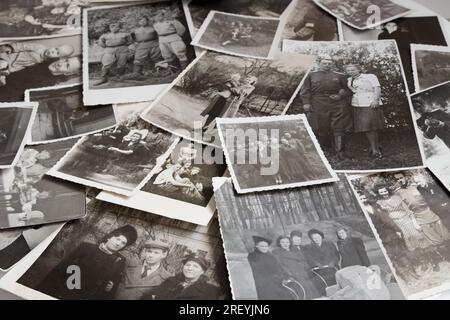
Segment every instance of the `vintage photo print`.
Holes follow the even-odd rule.
[[[155,99],[158,94],[179,75],[195,57],[194,48],[190,45],[191,39],[189,34],[181,0],[175,1],[163,1],[152,3],[147,3],[94,7],[83,11],[83,53],[85,58],[83,62],[84,101],[86,105],[148,101]]]
[[[344,175],[338,182],[317,186],[240,195],[235,192],[230,179],[214,178],[215,194],[233,296],[237,300],[401,300],[403,296],[394,278],[390,267]]]
[[[294,0],[294,5],[292,9],[288,9],[289,11],[283,30],[282,39],[286,39],[304,41],[337,41],[338,37],[337,22],[335,18],[319,7],[311,0]]]
[[[194,35],[201,26],[211,10],[227,13],[259,17],[270,17],[277,18],[283,15],[283,14],[290,4],[292,0],[217,0],[213,1],[205,0],[183,0],[183,3],[191,32]]]
[[[351,27],[361,30],[373,28],[387,22],[408,14],[411,10],[400,5],[401,1],[397,0],[339,0],[313,0],[316,4],[324,10],[337,18]]]
[[[15,165],[27,141],[26,141],[30,133],[33,122],[35,118],[38,105],[37,103],[27,102],[18,102],[16,103],[0,103],[0,169],[9,168]]]
[[[210,12],[192,42],[193,45],[206,49],[223,53],[247,57],[271,59],[277,50],[277,46],[281,35],[283,25],[278,18],[267,18],[239,15],[215,11]]]
[[[448,40],[445,26],[448,22],[442,18],[437,16],[421,16],[417,17],[406,17],[387,22],[379,28],[364,31],[356,30],[339,22],[340,39],[346,41],[392,40],[396,40],[399,51],[408,86],[410,93],[415,92],[411,55],[411,44],[415,43],[417,44],[432,45],[447,46]]]
[[[281,53],[275,55],[274,60],[258,59],[239,57],[210,52],[205,52],[165,90],[149,107],[142,115],[143,119],[170,132],[191,140],[220,147],[215,122],[215,118],[226,117],[230,118],[239,117],[255,117],[267,115],[279,115],[283,114],[313,63],[315,57],[308,55],[304,55]]]
[[[449,289],[450,273],[450,234],[448,230],[450,226],[450,198],[448,194],[426,169],[411,170],[374,174],[351,181],[369,220],[392,264],[400,286],[408,299],[419,299]]]
[[[0,3],[0,38],[20,38],[43,37],[54,35],[64,35],[77,33],[81,33],[81,5],[85,4],[86,0],[2,0]]]
[[[217,218],[206,227],[199,226],[162,217],[92,199],[88,206],[87,218],[67,223],[48,245],[42,248],[30,259],[16,266],[7,277],[1,280],[2,286],[9,291],[27,299],[100,300],[213,300],[229,298],[230,292]],[[67,285],[68,277],[67,268],[77,264],[82,275],[79,290],[70,290]]]
[[[216,209],[213,194],[212,178],[223,176],[226,166],[222,150],[192,142],[183,139],[175,148],[170,156],[147,183],[134,195],[130,197],[125,197],[109,192],[103,192],[98,195],[97,199],[179,220],[202,225],[207,225],[213,216]]]
[[[290,116],[276,116],[253,118],[231,119],[217,119],[219,135],[234,185],[238,193],[245,193],[268,190],[289,188],[333,182],[339,179],[331,168],[320,147],[304,115],[292,115]]]
[[[85,187],[69,182],[44,175],[74,144],[74,140],[69,140],[38,146],[26,146],[14,168],[0,170],[0,229],[7,228],[13,228],[57,222],[80,218],[85,215]]]
[[[316,64],[306,78],[299,93],[287,111],[287,114],[305,113],[312,128],[325,154],[334,170],[345,171],[370,172],[419,167],[423,165],[421,146],[418,141],[404,74],[396,44],[394,40],[342,42],[313,42],[284,40],[283,51],[317,55]]]
[[[82,84],[75,85],[61,86],[49,88],[32,89],[25,92],[25,100],[39,103],[36,117],[32,128],[30,144],[44,143],[51,142],[78,137],[91,133],[97,132],[116,125],[116,119],[112,105],[90,106],[83,105],[82,90]]]
[[[450,192],[450,98],[450,82],[442,84],[418,93],[411,96],[416,118],[416,122],[420,132],[426,160],[426,164],[429,168],[440,180]]]
[[[9,229],[0,231],[0,271],[5,272],[12,268],[17,263],[29,254],[37,246],[59,228],[63,225],[60,224],[49,224],[45,225],[41,225],[32,227]]]
[[[178,139],[167,133],[135,117],[121,122],[113,128],[83,137],[75,145],[71,150],[67,152],[47,174],[62,179],[127,196],[130,196],[142,187],[156,171],[170,154]]]
[[[40,39],[22,40],[10,40],[0,39],[0,101],[7,102],[24,101],[24,92],[28,89],[40,88],[61,85],[81,83],[81,35],[73,35],[71,36],[59,36]]]
[[[411,44],[412,67],[413,69],[414,81],[416,92],[422,91],[448,81],[450,80],[450,48],[445,46],[424,45],[418,44]]]

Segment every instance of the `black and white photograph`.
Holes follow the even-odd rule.
[[[235,192],[230,179],[214,178],[215,194],[233,296],[237,300],[400,300],[404,299],[389,265],[344,175],[339,182],[303,188],[240,195]]]
[[[39,102],[39,104],[36,117],[32,128],[30,144],[44,143],[77,137],[112,127],[116,125],[116,119],[113,107],[112,105],[89,106],[84,106],[82,95],[82,84],[27,90],[25,93],[25,101]]]
[[[450,163],[449,159],[450,155],[450,82],[425,90],[411,96],[413,105],[415,112],[417,125],[421,133],[421,138],[424,149],[426,164],[429,168],[440,180],[450,192]]]
[[[412,65],[416,92],[422,91],[448,81],[450,81],[450,48],[446,46],[411,44]]]
[[[130,196],[141,188],[150,178],[168,157],[179,139],[136,117],[122,121],[114,127],[106,130],[83,137],[58,162],[47,174],[51,176],[123,195]]]
[[[278,18],[257,17],[233,14],[216,11],[210,11],[203,24],[196,34],[192,42],[193,45],[201,48],[228,54],[254,58],[260,58],[271,59],[276,51],[280,40],[283,25]]]
[[[217,118],[218,131],[230,173],[237,192],[242,193],[289,188],[333,182],[339,179],[331,168],[320,147],[304,115],[291,115],[289,116],[273,116],[254,118],[230,119]]]
[[[284,113],[314,61],[315,56],[283,53],[276,54],[274,60],[247,58],[227,55],[211,52],[203,52],[198,59],[155,100],[142,115],[143,119],[168,131],[194,141],[220,147],[220,142],[217,137],[216,118],[255,117],[267,115],[280,115]]]
[[[19,38],[44,37],[54,35],[65,35],[79,33],[81,32],[81,7],[85,2],[85,0],[2,0],[0,3],[0,38]]]
[[[181,0],[128,5],[102,6],[87,9],[83,11],[83,43],[84,53],[83,67],[84,101],[86,105],[148,101],[152,100],[186,68],[195,57],[194,48],[190,45],[191,41]]]
[[[18,102],[16,103],[0,103],[0,169],[10,168],[14,166],[18,160],[26,143],[31,130],[32,125],[36,115],[38,105],[37,103],[23,102]]]
[[[304,41],[337,41],[338,40],[337,20],[331,15],[319,7],[311,0],[294,0],[295,5],[290,11],[285,23],[282,35],[282,39],[286,39]]]
[[[449,289],[450,275],[450,197],[435,178],[425,169],[412,170],[375,174],[350,181],[359,197],[367,216],[392,264],[403,292],[408,299],[420,299]]]
[[[0,229],[45,224],[81,218],[85,215],[85,187],[69,182],[44,175],[74,144],[75,140],[36,146],[26,146],[14,168],[0,170]]]
[[[281,17],[291,3],[292,0],[217,0],[213,1],[205,0],[184,0],[183,2],[192,34],[195,34],[196,32],[201,26],[211,10],[213,10],[228,13],[259,17],[268,17],[277,18]]]
[[[23,40],[10,40],[0,39],[0,101],[7,102],[24,101],[24,92],[29,89],[48,87],[59,85],[81,83],[81,35],[73,35],[71,36],[62,36],[39,39]]]
[[[192,142],[183,139],[175,148],[170,156],[147,183],[134,196],[126,197],[103,191],[98,195],[97,199],[179,220],[202,225],[208,225],[216,209],[213,194],[212,177],[222,177],[226,170],[226,166],[222,150]]]
[[[394,40],[342,42],[313,42],[284,40],[283,51],[304,54],[313,54],[317,56],[316,62],[295,99],[288,109],[287,114],[305,113],[312,129],[333,169],[340,171],[374,172],[419,167],[423,166],[423,151],[417,137],[413,111],[398,50]]]
[[[412,11],[409,8],[402,6],[402,0],[317,0],[312,0],[324,10],[351,27],[361,30],[370,29],[378,26],[382,24],[400,17],[406,15]]]
[[[0,230],[0,271],[5,272],[12,268],[17,263],[25,257],[37,246],[59,228],[63,225],[61,224],[49,224],[45,225],[42,225],[30,227],[4,230]]]
[[[104,300],[215,300],[229,298],[230,291],[217,218],[206,227],[185,223],[92,199],[88,206],[88,216],[84,219],[67,223],[49,244],[24,263],[18,264],[1,282],[3,288],[26,299]],[[67,285],[69,275],[66,268],[77,264],[81,273],[79,290],[70,290]]]
[[[423,16],[419,17],[406,17],[398,19],[385,23],[379,28],[364,31],[356,30],[345,25],[339,23],[340,39],[346,41],[392,40],[395,40],[397,44],[410,93],[416,92],[415,91],[411,53],[411,45],[415,44],[447,46],[449,38],[443,25],[446,21],[442,18],[437,16]]]

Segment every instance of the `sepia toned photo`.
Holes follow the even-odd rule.
[[[87,2],[84,0],[2,0],[0,3],[0,38],[17,38],[44,37],[52,35],[65,35],[69,34],[80,33],[81,29],[81,6]]]
[[[292,0],[217,0],[213,1],[205,0],[184,0],[183,2],[192,34],[195,34],[196,32],[201,26],[211,10],[220,11],[220,12],[259,17],[269,17],[278,18],[283,14],[290,4]]]
[[[421,134],[421,138],[424,150],[426,160],[426,164],[429,168],[440,180],[444,184],[449,191],[450,189],[450,163],[449,163],[450,149],[450,81],[418,93],[411,96],[416,118],[416,122]]]
[[[282,39],[286,39],[302,41],[334,41],[338,40],[337,20],[334,17],[319,7],[311,0],[293,0],[295,6],[290,10],[285,23],[282,35]]]
[[[213,300],[229,298],[229,287],[217,219],[208,226],[204,227],[172,220],[147,213],[98,201],[93,199],[89,204],[87,217],[81,220],[67,223],[46,248],[42,248],[40,255],[31,260],[26,261],[27,267],[13,269],[8,277],[1,280],[4,288],[27,299],[104,300]],[[66,285],[68,277],[67,268],[74,265],[78,265],[82,273],[80,290],[70,290]]]
[[[337,18],[351,27],[361,30],[369,29],[408,14],[411,10],[401,5],[402,1],[382,0],[346,0],[342,1],[332,0],[313,0],[316,4],[324,10]]]
[[[141,120],[135,118],[122,121],[113,128],[81,138],[71,150],[67,152],[47,174],[58,178],[128,196],[139,190],[150,178],[156,170],[169,155],[178,140],[171,135]]]
[[[448,230],[450,226],[450,197],[433,176],[425,169],[401,171],[371,175],[351,180],[352,185],[359,196],[366,213],[384,248],[393,266],[400,285],[408,299],[420,299],[449,289],[450,247],[450,234]]]
[[[295,115],[291,116],[277,116],[254,118],[232,119],[217,119],[219,135],[234,185],[238,193],[244,193],[267,190],[289,188],[326,183],[338,180],[337,176],[331,168],[311,130],[304,115]]]
[[[0,271],[6,272],[25,257],[37,246],[59,228],[63,225],[60,224],[49,224],[32,227],[9,229],[0,231]]]
[[[82,101],[82,84],[63,86],[58,87],[27,90],[25,94],[26,101],[31,101],[39,103],[37,114],[32,128],[30,144],[59,141],[60,140],[73,138],[103,130],[116,125],[116,119],[112,105],[98,106],[89,107],[84,105]]]
[[[414,81],[416,92],[422,91],[448,81],[450,80],[450,48],[446,46],[411,44],[412,65],[414,77]]]
[[[313,54],[317,56],[316,62],[295,99],[288,109],[287,114],[305,113],[312,129],[333,169],[343,171],[382,171],[423,166],[422,151],[416,135],[416,128],[400,58],[395,41],[391,40],[380,41],[338,42],[313,42],[284,40],[283,51],[305,54]]]
[[[156,99],[142,115],[143,119],[163,129],[196,142],[210,144],[220,148],[220,142],[217,137],[216,118],[253,117],[268,115],[282,115],[287,108],[314,60],[314,56],[282,53],[277,54],[273,60],[246,58],[227,55],[210,52],[205,52],[164,92]]]
[[[364,31],[356,30],[343,24],[339,23],[340,35],[340,39],[346,41],[390,40],[395,40],[397,44],[410,93],[415,92],[411,55],[411,44],[417,44],[430,45],[447,46],[448,40],[446,37],[445,23],[447,23],[443,18],[436,16],[426,16],[422,17],[406,17],[387,22],[379,28]]]
[[[22,152],[29,134],[36,115],[37,107],[37,103],[23,102],[19,102],[15,103],[0,103],[0,169],[9,168],[15,165],[19,157]]]
[[[240,195],[235,192],[230,179],[214,179],[215,194],[233,296],[237,300],[400,300],[404,299],[380,247],[344,175],[338,182],[317,186]]]
[[[164,1],[129,5],[104,6],[91,8],[84,11],[84,26],[83,30],[84,52],[83,74],[84,78],[84,101],[86,105],[148,101],[155,99],[158,94],[181,73],[195,57],[194,49],[190,44],[191,40],[182,6],[181,0],[176,1]]]
[[[85,215],[85,187],[44,175],[74,144],[74,140],[36,146],[26,146],[14,168],[0,170],[0,200],[0,229],[45,224],[81,218]]]
[[[174,149],[170,156],[147,183],[134,196],[126,197],[109,192],[102,192],[98,195],[97,199],[179,220],[202,225],[207,225],[213,216],[216,209],[213,194],[212,177],[222,177],[227,167],[226,166],[222,150],[191,142],[183,139]]]
[[[81,35],[73,35],[71,36],[62,36],[39,39],[23,40],[8,40],[0,39],[0,101],[7,102],[24,101],[24,92],[28,89],[40,88],[61,85],[73,84],[81,82]]]
[[[260,58],[272,58],[277,48],[277,44],[281,35],[282,27],[279,19],[275,18],[264,18],[232,14],[215,11],[210,12],[192,42],[193,45],[206,49],[223,53],[247,57]]]

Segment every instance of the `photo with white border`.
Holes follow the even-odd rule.
[[[277,18],[267,18],[239,15],[211,10],[195,37],[192,41],[192,45],[205,49],[228,54],[246,57],[264,59],[272,59],[276,51],[283,28],[283,22]]]
[[[283,116],[270,116],[266,117],[234,119],[218,118],[217,122],[219,135],[234,185],[238,193],[245,193],[299,187],[332,182],[339,180],[336,174],[331,168],[316,139],[308,123],[305,115],[287,115]]]
[[[38,104],[33,102],[18,102],[16,103],[0,103],[0,169],[10,168],[14,166],[18,160],[23,150],[29,136],[37,112]]]

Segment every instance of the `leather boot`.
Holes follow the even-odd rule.
[[[96,82],[93,83],[93,86],[97,86],[102,84],[108,82],[108,77],[110,70],[109,68],[102,68],[101,75],[101,79]]]
[[[345,155],[344,150],[344,136],[335,136],[334,141],[335,139],[335,147],[336,155],[339,160],[346,160],[349,158]]]

